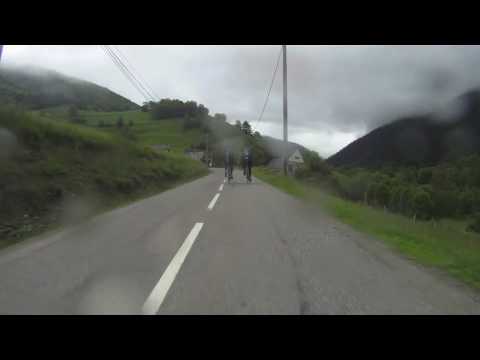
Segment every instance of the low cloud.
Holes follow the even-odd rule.
[[[367,132],[400,116],[418,112],[436,111],[465,90],[480,85],[480,46],[412,46],[289,46],[289,121],[291,138],[328,156],[339,150],[346,143]],[[160,97],[191,99],[204,104],[214,112],[226,113],[230,121],[247,120],[264,134],[281,137],[282,107],[281,67],[278,74],[264,118],[260,124],[256,123],[264,102],[280,46],[135,46],[119,45],[122,51]],[[108,87],[138,103],[144,100],[114,66],[98,46],[6,46],[3,53],[5,63],[25,63],[43,66]]]

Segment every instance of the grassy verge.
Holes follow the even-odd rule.
[[[465,232],[465,222],[445,219],[435,224],[431,222],[418,222],[414,223],[408,218],[348,201],[332,195],[313,185],[303,183],[295,179],[285,177],[278,172],[263,168],[257,168],[254,175],[268,183],[292,195],[320,205],[330,214],[347,224],[360,231],[367,233],[384,242],[393,249],[422,264],[439,268],[468,284],[476,288],[480,288],[480,236],[476,234]]]
[[[174,153],[157,153],[149,148],[127,140],[115,134],[69,123],[49,120],[44,117],[31,116],[9,109],[0,109],[0,210],[0,248],[53,228],[76,221],[82,218],[165,190],[179,184],[207,174],[208,170],[201,164],[182,155]]]

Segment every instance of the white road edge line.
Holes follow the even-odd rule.
[[[220,197],[220,193],[217,193],[212,200],[208,206],[208,210],[210,210],[211,211],[215,205],[219,197]]]
[[[145,315],[155,315],[158,311],[164,300],[180,269],[184,261],[201,230],[204,224],[205,223],[196,223],[187,237],[173,258],[165,271],[145,302],[142,308],[142,313]]]
[[[219,189],[220,193],[222,190],[223,192],[224,184],[221,184]]]

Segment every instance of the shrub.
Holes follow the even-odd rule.
[[[467,228],[467,231],[476,232],[476,233],[480,233],[480,213],[477,213],[469,224]]]
[[[412,204],[412,210],[414,214],[418,216],[418,218],[423,219],[427,219],[431,218],[432,214],[433,206],[433,202],[429,193],[424,190],[420,188],[413,191]]]
[[[119,117],[117,120],[116,124],[117,128],[122,129],[124,126],[124,122],[122,117]]]

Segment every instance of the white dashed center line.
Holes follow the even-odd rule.
[[[185,259],[199,234],[204,224],[205,223],[196,223],[182,245],[179,249],[156,285],[143,305],[142,311],[144,315],[153,315],[157,313],[177,275]],[[211,211],[219,198],[222,191],[227,180],[225,178],[224,181],[219,188],[219,193],[216,194],[208,206],[208,210]]]
[[[204,224],[202,223],[196,223],[182,245],[179,249],[149,296],[143,306],[142,311],[144,315],[153,315],[157,313],[164,300],[184,261],[201,230]]]
[[[210,210],[211,211],[215,205],[219,197],[220,197],[220,193],[217,193],[212,200],[208,206],[208,210]]]

